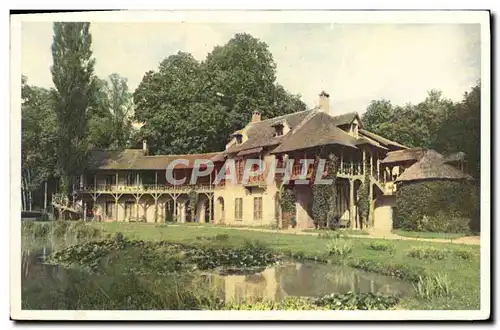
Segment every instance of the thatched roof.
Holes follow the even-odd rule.
[[[370,132],[364,129],[360,129],[358,130],[361,135],[369,138],[376,141],[387,148],[407,149],[409,148],[407,147],[394,141],[392,141],[383,137],[372,132]]]
[[[89,169],[94,170],[98,169],[101,170],[165,170],[172,161],[179,159],[187,159],[189,163],[187,167],[193,167],[196,159],[212,159],[222,153],[218,152],[201,154],[171,155],[144,155],[143,150],[141,149],[125,149],[120,151],[113,151],[95,150],[91,151],[88,159]]]
[[[411,161],[417,161],[421,159],[424,155],[428,149],[420,148],[413,148],[411,149],[407,149],[394,151],[387,153],[386,157],[380,162],[383,164],[387,164],[404,162]]]
[[[332,145],[336,144],[356,148],[356,139],[341,129],[337,127],[337,122],[335,117],[332,117],[325,113],[319,111],[312,114],[308,120],[304,122],[297,128],[288,133],[278,147],[271,152],[274,153],[282,153],[294,150],[300,150],[323,145]]]
[[[421,159],[404,171],[395,181],[399,182],[436,179],[459,180],[469,180],[473,178],[469,175],[448,164],[444,163],[445,158],[440,154],[433,150],[427,150],[421,158]]]
[[[281,123],[285,121],[290,125],[292,129],[298,125],[312,110],[306,110],[285,115],[253,123],[252,122],[246,131],[247,140],[243,143],[238,145],[232,145],[227,149],[227,153],[235,153],[243,150],[262,147],[277,145],[281,142],[283,136],[275,137],[275,129],[273,126],[277,123]],[[237,132],[244,131],[241,130]]]

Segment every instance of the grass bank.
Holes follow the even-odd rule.
[[[162,225],[112,222],[113,223],[95,223],[91,225],[104,233],[112,234],[120,232],[129,239],[149,241],[165,241],[185,244],[193,246],[200,246],[213,243],[209,240],[196,238],[201,236],[209,237],[219,235],[227,235],[228,239],[223,242],[224,247],[239,248],[249,240],[258,240],[275,251],[296,257],[329,260],[333,262],[343,262],[350,266],[388,275],[391,275],[418,283],[420,276],[422,281],[435,275],[439,274],[446,277],[450,288],[448,295],[435,295],[430,298],[424,299],[416,294],[408,296],[401,301],[398,308],[405,309],[480,309],[480,269],[479,246],[469,246],[453,244],[410,241],[388,241],[372,239],[354,238],[341,238],[342,241],[347,241],[350,246],[349,252],[340,260],[338,256],[330,254],[328,241],[314,236],[271,233],[230,229],[212,226],[205,226],[201,228],[186,226],[166,226]],[[415,253],[415,250],[426,248],[443,252],[444,257],[438,259],[434,258],[435,253]],[[391,246],[387,249],[376,247],[377,242]]]

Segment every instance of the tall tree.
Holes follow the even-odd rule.
[[[85,164],[87,148],[87,113],[92,95],[93,85],[94,60],[92,56],[91,45],[91,35],[89,31],[90,23],[84,22],[56,22],[53,26],[53,39],[52,50],[53,64],[51,68],[53,82],[56,89],[54,95],[56,117],[58,122],[57,167],[61,180],[61,192],[68,194],[72,188],[73,182],[76,175],[80,174]]]
[[[30,209],[33,204],[32,194],[45,181],[54,176],[55,166],[56,161],[55,150],[57,126],[57,122],[53,106],[53,101],[51,91],[43,88],[28,85],[26,77],[22,77],[22,86],[21,93],[22,98],[21,145],[22,193],[23,209]]]
[[[150,71],[146,73],[141,83],[134,93],[135,118],[145,124],[141,129],[142,136],[148,140],[153,150],[159,153],[187,153],[223,150],[230,134],[248,123],[254,110],[259,109],[265,118],[272,117],[305,109],[305,105],[297,95],[291,95],[283,87],[276,84],[276,66],[266,44],[247,34],[236,34],[227,44],[215,47],[203,62],[198,62],[189,54],[183,52],[170,56],[161,63],[158,72]]]
[[[89,141],[92,147],[115,149],[121,149],[127,146],[131,133],[131,123],[130,119],[133,109],[132,96],[128,88],[127,79],[116,73],[109,75],[108,80],[95,79],[95,81],[88,128],[89,132]]]

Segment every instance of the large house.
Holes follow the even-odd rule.
[[[286,226],[276,211],[276,194],[281,184],[281,176],[277,173],[272,183],[266,180],[268,171],[245,182],[242,178],[242,171],[248,158],[264,160],[268,168],[274,160],[280,164],[293,159],[294,163],[288,187],[294,190],[296,210],[294,220],[297,228],[315,227],[311,214],[312,196],[311,185],[294,185],[296,179],[314,176],[315,164],[302,170],[300,160],[314,158],[324,146],[337,155],[339,162],[337,177],[337,214],[340,224],[360,229],[363,225],[357,211],[357,196],[364,181],[369,178],[370,216],[374,228],[385,230],[392,228],[392,209],[395,205],[395,194],[398,180],[412,180],[412,172],[430,159],[440,158],[433,173],[440,173],[439,167],[455,180],[467,177],[460,170],[448,164],[442,156],[428,155],[429,151],[422,149],[412,149],[366,130],[357,113],[331,114],[329,110],[329,95],[323,91],[319,97],[319,107],[274,118],[263,119],[258,111],[253,112],[251,121],[243,128],[233,133],[223,152],[191,155],[149,155],[146,140],[142,149],[128,149],[121,151],[95,151],[91,153],[88,167],[85,174],[81,176],[76,198],[88,210],[93,210],[92,216],[100,220],[162,222],[167,221],[188,222],[209,222],[217,224],[253,226],[273,225]],[[199,178],[195,183],[169,184],[166,178],[166,168],[175,159],[188,159],[189,163],[175,167],[174,178],[188,177],[194,169],[196,159],[209,159],[215,163],[215,171],[209,175]],[[235,161],[237,182],[222,181],[214,185],[214,179],[227,159]],[[365,168],[369,170],[368,176],[364,174]]]

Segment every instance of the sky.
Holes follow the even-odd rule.
[[[163,23],[145,22],[115,23],[91,22],[92,48],[96,61],[95,72],[102,79],[114,72],[126,77],[131,91],[136,88],[147,70],[157,70],[160,62],[167,57],[180,51],[188,52],[201,62],[216,45],[224,45],[235,33],[246,32],[267,43],[277,65],[277,81],[293,94],[300,94],[309,108],[318,105],[318,94],[324,90],[330,94],[330,110],[333,114],[354,111],[363,113],[371,100],[386,99],[394,104],[417,103],[424,100],[429,90],[436,89],[443,91],[443,96],[458,101],[462,99],[464,92],[470,89],[480,77],[480,24],[295,24],[287,23],[265,24],[261,23],[243,24],[218,23],[212,24],[167,22]],[[22,46],[21,57],[22,73],[27,76],[29,84],[45,87],[53,87],[50,69],[51,64],[52,22],[22,22]]]

